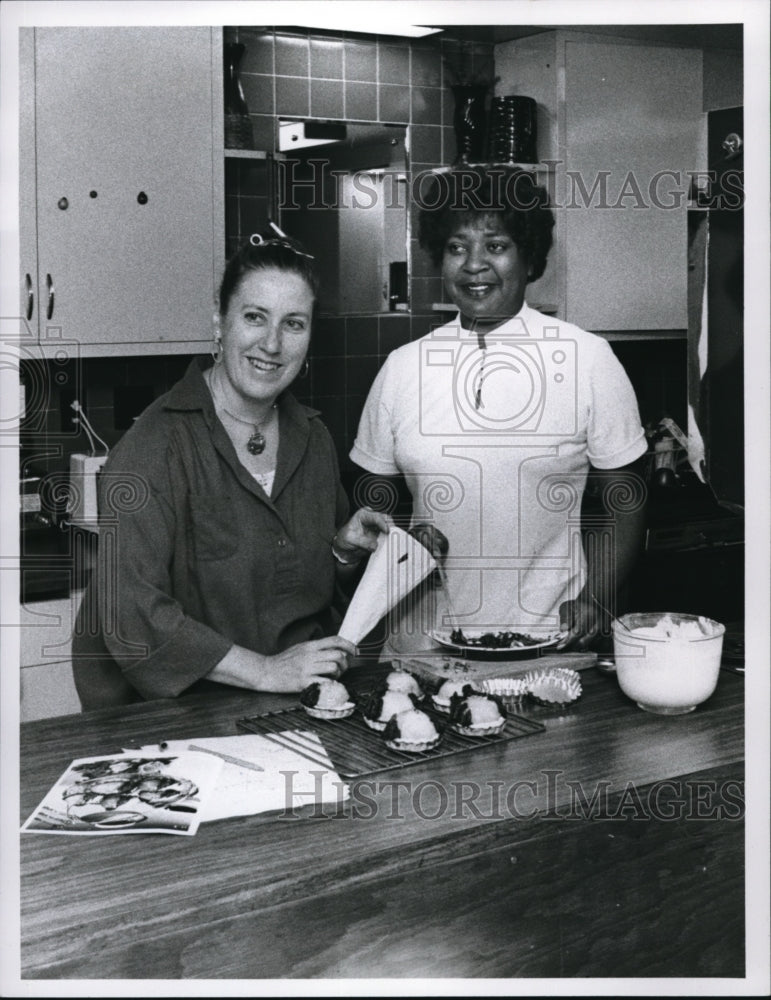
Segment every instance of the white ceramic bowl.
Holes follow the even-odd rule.
[[[628,613],[612,623],[616,673],[621,690],[644,710],[661,715],[677,715],[689,713],[712,695],[716,687],[719,673],[725,625],[697,615],[669,612]]]

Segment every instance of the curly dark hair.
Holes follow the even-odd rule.
[[[267,269],[275,269],[296,274],[305,279],[313,294],[314,300],[318,298],[319,278],[314,259],[299,242],[289,237],[276,237],[274,233],[265,237],[255,234],[241,246],[228,261],[219,287],[219,307],[220,315],[224,316],[227,312],[231,298],[246,273]]]
[[[528,263],[528,281],[535,281],[544,273],[547,257],[552,244],[554,218],[546,189],[537,184],[531,172],[515,168],[474,166],[456,168],[444,173],[432,174],[426,187],[418,185],[414,188],[420,209],[418,231],[420,246],[427,250],[435,266],[441,264],[447,240],[459,226],[470,218],[493,214],[500,217],[504,227]]]

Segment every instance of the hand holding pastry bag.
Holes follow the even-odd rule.
[[[397,527],[392,527],[388,534],[379,535],[377,548],[370,557],[368,564],[355,592],[339,631],[339,635],[357,645],[398,602],[419,585],[438,565],[428,550],[405,531]]]

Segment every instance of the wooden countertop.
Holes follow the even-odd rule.
[[[350,802],[335,816],[245,817],[202,825],[194,838],[159,836],[81,837],[26,835],[21,836],[22,978],[153,979],[744,976],[743,677],[722,670],[715,695],[689,716],[664,718],[643,713],[619,691],[614,677],[584,670],[584,696],[569,709],[527,709],[547,727],[543,733],[355,781]],[[21,730],[21,819],[25,820],[73,758],[114,752],[129,743],[236,734],[235,719],[296,703],[296,699],[234,691],[215,696],[198,695],[24,724]],[[371,672],[361,673],[361,686],[371,684]]]

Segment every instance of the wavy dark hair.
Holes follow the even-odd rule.
[[[518,168],[457,167],[447,172],[432,175],[427,185],[416,189],[420,207],[418,229],[419,243],[429,254],[435,266],[441,264],[447,241],[460,225],[476,217],[488,215],[499,216],[505,229],[516,244],[528,264],[528,281],[537,280],[544,272],[552,241],[554,218],[546,189],[537,184],[532,173]]]
[[[297,240],[287,237],[279,237],[273,234],[263,237],[258,233],[248,239],[229,260],[226,266],[220,285],[218,298],[220,315],[224,316],[227,312],[231,298],[245,275],[249,272],[270,269],[275,269],[299,275],[306,281],[312,292],[315,302],[318,298],[319,286],[319,278],[314,259]]]

